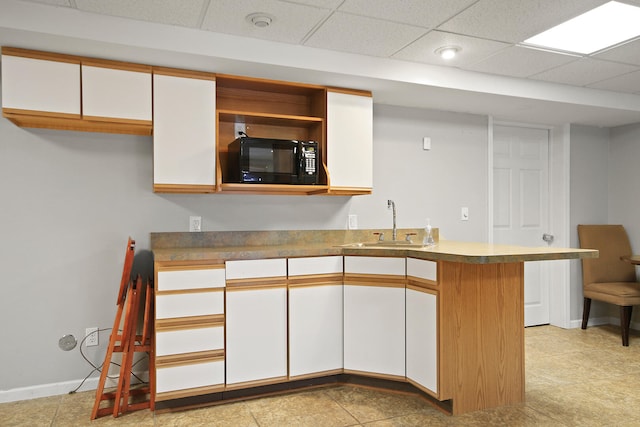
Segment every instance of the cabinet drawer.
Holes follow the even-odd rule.
[[[158,291],[197,289],[225,287],[225,272],[224,268],[217,268],[215,269],[189,269],[172,271],[168,270],[159,271],[157,280],[158,282]]]
[[[380,274],[385,275],[396,275],[405,276],[405,258],[373,257],[344,256],[344,269],[345,273],[363,274],[376,275]]]
[[[292,258],[288,260],[288,276],[309,275],[324,274],[339,273],[343,272],[343,256],[325,256],[322,257]]]
[[[156,319],[199,316],[224,313],[224,293],[222,290],[211,292],[196,292],[180,294],[168,294],[156,295]]]
[[[407,276],[415,277],[429,280],[433,281],[437,281],[437,262],[428,260],[417,259],[413,258],[407,258]]]
[[[226,280],[239,279],[273,277],[286,277],[287,273],[286,263],[286,259],[277,258],[279,259],[240,260],[226,262]]]
[[[161,393],[186,389],[224,384],[225,378],[225,364],[224,360],[218,360],[216,361],[209,361],[192,363],[178,366],[160,367],[156,370],[156,392]]]
[[[161,356],[175,354],[197,352],[220,349],[224,349],[224,328],[221,324],[220,326],[166,331],[158,331],[156,334],[156,355]]]

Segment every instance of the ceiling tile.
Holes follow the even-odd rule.
[[[501,51],[496,54],[465,68],[470,70],[517,77],[528,77],[548,69],[556,67],[578,59],[573,56],[558,54],[540,50],[514,46]]]
[[[588,85],[588,87],[613,91],[631,93],[636,93],[640,94],[640,71],[630,73]]]
[[[477,0],[402,0],[398,1],[380,0],[346,0],[339,8],[340,12],[345,12],[402,23],[414,25],[428,28],[432,28],[438,25],[445,20],[453,16],[475,2]]]
[[[78,9],[89,12],[105,14],[109,15],[181,26],[194,27],[198,25],[203,8],[204,0],[183,1],[167,0],[138,0],[134,1],[126,0],[75,0]]]
[[[70,1],[71,0],[28,0],[30,1],[45,4],[59,6],[71,6]]]
[[[580,86],[584,86],[593,83],[638,70],[638,67],[630,65],[598,60],[587,58],[583,58],[540,73],[532,76],[533,79]]]
[[[329,9],[334,9],[338,7],[344,0],[289,0],[293,3],[297,3],[312,6]]]
[[[216,0],[211,2],[203,21],[202,28],[207,30],[224,33],[269,40],[297,44],[301,42],[314,27],[324,19],[331,12],[325,9],[275,0]],[[270,26],[265,28],[256,27],[246,20],[247,15],[260,12],[273,16],[274,20]]]
[[[640,65],[640,39],[639,39],[609,50],[593,56],[595,58],[627,63],[629,64]]]
[[[504,42],[519,43],[534,35],[606,2],[608,0],[481,0],[476,3],[439,27],[440,30],[491,39]]]
[[[320,48],[375,56],[388,57],[424,34],[426,30],[422,28],[385,21],[377,19],[336,12],[308,39],[305,45]]]
[[[432,31],[421,38],[403,49],[394,55],[394,58],[431,64],[460,67],[474,63],[510,46],[510,44],[437,31]],[[445,46],[459,46],[461,49],[456,57],[450,60],[445,60],[435,53],[436,50]]]

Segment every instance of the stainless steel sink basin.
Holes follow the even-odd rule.
[[[367,248],[371,247],[388,248],[399,248],[397,249],[406,248],[420,248],[424,247],[424,244],[405,241],[378,241],[374,242],[359,242],[340,245],[342,247]]]

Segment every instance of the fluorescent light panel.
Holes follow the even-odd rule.
[[[528,39],[523,43],[541,47],[583,54],[590,54],[631,39],[640,36],[640,7],[633,6],[615,1],[611,1]]]

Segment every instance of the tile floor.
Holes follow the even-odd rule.
[[[144,427],[149,426],[261,426],[481,426],[640,426],[640,335],[633,333],[628,347],[622,347],[618,328],[611,326],[591,327],[586,331],[579,329],[565,330],[550,326],[526,328],[526,403],[452,417],[444,414],[419,397],[348,385],[335,386],[230,404],[178,412],[157,414],[144,410],[126,414],[116,419],[109,416],[89,422],[94,396],[92,391],[10,403],[0,404],[0,426],[94,426],[111,425]]]

